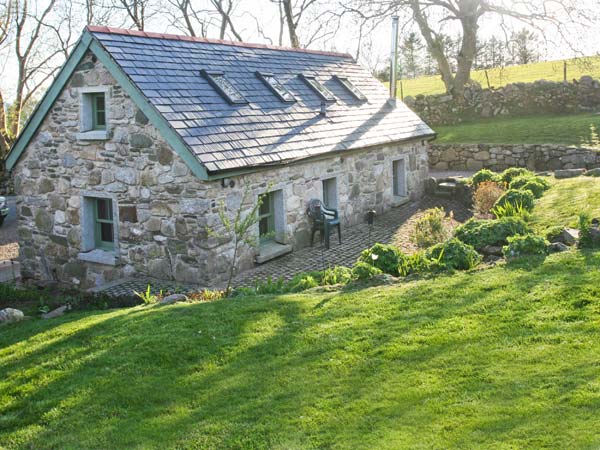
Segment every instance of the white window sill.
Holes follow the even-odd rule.
[[[259,249],[259,254],[255,256],[256,263],[261,264],[276,258],[292,252],[292,246],[288,244],[281,244],[271,240],[264,242],[260,244]]]
[[[108,140],[110,137],[110,132],[107,130],[91,130],[89,131],[77,133],[76,137],[80,140]]]
[[[116,266],[116,254],[111,251],[107,251],[99,249],[95,249],[87,252],[82,252],[78,254],[78,259],[82,261],[91,262],[99,264]]]
[[[394,195],[392,198],[391,206],[394,207],[398,207],[403,205],[409,202],[410,200],[409,196],[398,196]]]

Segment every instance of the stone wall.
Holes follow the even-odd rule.
[[[426,96],[421,95],[404,98],[405,103],[431,126],[456,124],[466,120],[470,120],[500,116],[518,116],[545,113],[578,113],[594,111],[600,111],[600,81],[587,76],[572,82],[555,82],[542,80],[531,83],[518,83],[510,84],[500,88],[484,89],[477,85],[469,86],[461,97],[456,97],[446,94]]]
[[[432,144],[429,150],[429,162],[431,170],[465,170],[474,171],[485,168],[497,171],[501,171],[513,166],[524,167],[537,171],[542,171],[581,168],[591,168],[600,167],[600,151],[596,149],[545,144],[541,145],[535,144],[527,145],[523,144],[507,145],[481,144]]]
[[[15,190],[18,196],[18,206],[21,271],[25,278],[41,281],[53,281],[88,288],[126,276],[146,275],[189,283],[213,285],[225,278],[233,247],[230,239],[208,236],[207,226],[221,232],[218,211],[222,201],[230,212],[239,206],[245,190],[249,192],[244,208],[249,211],[259,196],[269,189],[283,191],[283,216],[278,218],[283,227],[279,240],[298,248],[308,244],[309,224],[305,214],[306,201],[322,196],[322,179],[337,176],[339,210],[344,226],[363,221],[366,211],[374,208],[380,212],[391,207],[396,201],[392,193],[392,161],[404,156],[407,168],[407,187],[412,197],[422,195],[427,174],[427,143],[421,141],[400,145],[389,145],[281,167],[234,178],[235,188],[223,187],[220,181],[204,182],[195,177],[104,68],[88,54],[75,72],[14,169]],[[85,196],[110,196],[114,202],[118,233],[113,264],[102,264],[81,260],[84,215],[81,210]],[[108,86],[107,110],[109,139],[87,141],[78,139],[81,87]],[[241,251],[240,271],[253,265],[256,250],[247,246]]]

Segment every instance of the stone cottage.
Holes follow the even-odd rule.
[[[245,196],[248,212],[262,194],[266,194],[255,233],[266,237],[258,248],[243,248],[239,271],[308,244],[310,227],[305,211],[308,200],[318,197],[339,210],[344,226],[363,222],[367,210],[383,211],[422,194],[427,174],[427,145],[434,132],[403,104],[389,99],[386,89],[348,55],[88,26],[7,157],[7,167],[13,172],[18,200],[20,255],[23,278],[53,281],[89,288],[123,277],[142,275],[210,286],[224,279],[232,251],[232,241],[207,233],[208,226],[219,231],[219,206],[223,201],[229,211],[236,210]]]

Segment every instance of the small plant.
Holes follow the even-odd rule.
[[[592,222],[588,213],[581,213],[579,217],[579,241],[578,246],[581,248],[594,248],[600,246],[600,241],[594,239],[592,232]]]
[[[531,215],[530,212],[525,209],[521,203],[514,204],[512,203],[507,203],[504,205],[497,205],[493,207],[491,211],[498,220],[505,217],[517,217],[521,218],[526,221],[528,221]]]
[[[500,181],[508,185],[516,178],[520,176],[525,176],[530,177],[536,175],[531,171],[524,168],[513,167],[505,170],[499,176]]]
[[[544,237],[531,234],[524,235],[517,235],[508,238],[508,245],[503,247],[503,253],[506,258],[515,258],[523,256],[544,256],[548,254],[548,242]]]
[[[445,222],[446,215],[443,208],[432,208],[425,211],[422,217],[416,220],[413,232],[411,236],[411,241],[421,248],[426,248],[430,246],[447,240],[450,234],[447,226]]]
[[[401,264],[408,256],[406,255],[395,246],[377,243],[374,246],[368,249],[364,250],[358,260],[364,262],[371,264],[384,272],[394,276],[400,276],[399,269]]]
[[[478,184],[478,185],[473,195],[473,204],[476,213],[485,215],[490,213],[491,209],[500,197],[504,194],[505,190],[500,184],[493,181],[485,181]]]
[[[486,246],[493,245],[503,245],[507,243],[507,238],[519,234],[526,234],[530,232],[530,228],[522,218],[518,217],[504,217],[500,219],[491,220],[471,219],[466,222],[455,230],[455,236],[463,242],[470,245],[479,250]]]
[[[362,261],[358,261],[352,269],[352,278],[359,281],[371,279],[372,278],[383,273],[379,268],[375,267],[371,264]]]
[[[534,205],[534,196],[530,191],[522,190],[509,189],[498,199],[494,206],[495,207],[500,206],[505,207],[508,203],[512,204],[515,208],[519,207],[524,209],[529,212],[533,211]]]
[[[430,271],[431,265],[431,261],[427,257],[425,251],[421,251],[413,254],[402,260],[399,266],[399,272],[401,276],[407,276],[413,274],[417,274],[426,272]]]
[[[192,301],[201,302],[208,302],[218,300],[224,298],[227,293],[223,290],[212,290],[204,289],[204,290],[187,294],[188,299]]]
[[[509,186],[510,189],[515,189],[528,190],[533,194],[535,198],[540,198],[544,193],[544,192],[550,188],[550,184],[547,180],[542,177],[536,176],[527,176],[523,175],[513,179]]]
[[[481,183],[492,182],[496,182],[498,179],[498,174],[488,169],[482,169],[474,174],[471,178],[471,182],[473,187],[477,188]]]
[[[336,266],[325,269],[322,274],[321,285],[329,285],[346,284],[351,281],[352,277],[352,271],[350,268],[343,266]]]
[[[444,243],[438,244],[428,249],[425,256],[432,261],[432,267],[441,270],[468,270],[476,266],[480,261],[481,257],[471,245],[466,244],[455,238]]]
[[[134,291],[134,294],[142,300],[144,304],[148,305],[149,304],[153,304],[159,301],[162,296],[162,289],[158,295],[152,293],[152,289],[150,284],[148,284],[145,292],[141,292]]]

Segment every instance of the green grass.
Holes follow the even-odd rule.
[[[563,81],[563,66],[564,60],[555,61],[543,62],[488,70],[491,86],[496,88],[517,82],[532,82],[542,79],[554,81]],[[445,88],[439,76],[429,76],[402,80],[402,87],[404,96],[414,96],[419,94],[428,95],[444,93]],[[567,80],[578,79],[585,75],[590,75],[596,78],[600,78],[600,56],[567,60]],[[484,87],[489,87],[483,70],[472,71],[472,79],[478,82]],[[401,95],[400,86],[397,92]]]
[[[600,324],[600,253],[568,252],[539,261],[406,283],[398,286],[351,292],[241,298],[202,304],[182,304],[166,307],[144,307],[93,313],[74,313],[50,321],[34,320],[0,328],[0,446],[7,449],[98,449],[117,448],[140,449],[429,449],[434,448],[485,449],[598,448],[600,444],[600,342],[597,335]]]
[[[574,115],[531,116],[512,118],[497,118],[448,126],[439,126],[433,127],[438,134],[437,143],[478,143],[501,144],[528,144],[551,143],[579,146],[600,147],[600,140],[598,134],[600,130],[600,115],[589,113]]]
[[[531,220],[534,227],[541,231],[554,226],[571,227],[578,227],[579,213],[586,212],[592,217],[600,217],[600,179],[591,177],[579,177],[570,179],[554,180],[552,186],[536,203]]]

